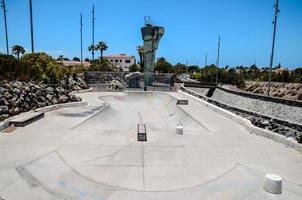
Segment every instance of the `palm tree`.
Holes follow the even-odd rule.
[[[93,45],[90,45],[88,48],[88,50],[92,52],[92,62],[94,59],[94,51],[98,50],[97,49],[97,46]]]
[[[108,47],[106,43],[107,42],[99,42],[97,46],[96,45],[96,50],[100,50],[101,54],[101,63],[103,60],[103,52],[108,49]]]
[[[20,54],[24,54],[25,52],[24,48],[23,47],[19,45],[16,45],[12,47],[12,53],[16,55],[18,60],[19,60],[20,56]]]
[[[62,61],[62,63],[64,59],[64,55],[59,55],[59,58],[58,56],[57,61]]]
[[[143,46],[137,46],[137,51],[139,55],[140,59],[140,64],[144,63],[143,62],[144,48]]]

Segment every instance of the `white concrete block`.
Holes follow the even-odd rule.
[[[278,175],[269,173],[270,174],[266,174],[263,188],[266,192],[274,194],[281,194],[282,192],[282,178],[279,176]]]
[[[176,134],[181,135],[183,134],[183,126],[181,125],[177,125],[176,128]]]

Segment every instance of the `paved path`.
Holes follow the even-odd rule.
[[[113,200],[122,199],[128,200],[157,199],[167,200],[228,199],[286,199],[297,200],[302,198],[302,155],[297,152],[271,140],[250,134],[238,124],[189,98],[189,105],[176,106],[176,98],[185,98],[177,93],[132,93],[88,93],[80,94],[90,105],[81,107],[67,108],[46,113],[44,118],[23,128],[18,128],[11,133],[0,133],[0,197],[6,200],[71,199]],[[269,172],[278,174],[283,177],[283,194],[275,196],[265,193],[262,189],[264,175]],[[137,142],[136,125],[143,122],[147,127],[147,142]],[[184,125],[184,135],[175,135],[175,126],[180,123]]]

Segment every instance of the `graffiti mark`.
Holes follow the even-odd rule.
[[[61,181],[60,183],[59,181],[59,186],[64,189],[70,191],[68,192],[72,192],[79,196],[81,198],[85,197],[92,198],[94,200],[107,200],[95,193],[90,193],[83,191],[80,189],[74,186],[67,185],[65,182]]]

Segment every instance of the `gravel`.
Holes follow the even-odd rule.
[[[191,87],[187,87],[188,89],[193,91],[204,96],[206,96],[209,90],[208,88],[201,88]]]
[[[216,89],[211,99],[233,106],[244,109],[248,110],[264,115],[274,118],[280,119],[294,123],[302,124],[302,109],[301,107],[297,107],[285,105],[283,104],[266,101],[240,96],[234,94],[228,93],[219,89]],[[198,89],[203,89],[201,88],[195,88]],[[199,93],[198,91],[194,90],[195,91]]]

